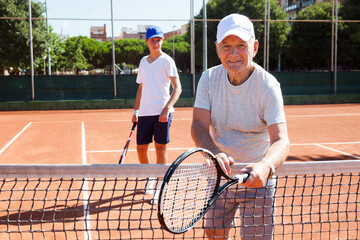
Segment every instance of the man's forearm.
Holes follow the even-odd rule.
[[[174,106],[177,101],[179,98],[182,91],[181,87],[176,87],[178,88],[174,88],[169,100],[166,105],[165,108],[169,109]]]
[[[288,139],[281,139],[271,144],[264,157],[274,165],[275,169],[279,168],[285,161],[288,155],[289,149],[290,144]]]
[[[221,152],[218,148],[214,143],[209,133],[209,130],[205,128],[204,128],[199,124],[197,124],[193,122],[191,129],[191,134],[196,146],[199,147],[207,149],[213,153],[214,154],[220,153]]]

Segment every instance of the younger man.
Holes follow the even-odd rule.
[[[136,81],[139,85],[137,92],[132,122],[137,122],[137,151],[140,164],[149,164],[150,160],[148,150],[149,144],[154,140],[157,159],[157,164],[165,164],[167,161],[167,144],[169,141],[169,129],[171,124],[172,116],[174,109],[173,107],[180,95],[182,90],[176,66],[174,60],[168,55],[161,50],[164,38],[162,29],[157,26],[152,26],[147,29],[145,41],[148,46],[150,51],[150,55],[143,57],[140,62],[138,75]],[[170,96],[170,82],[173,90]]]

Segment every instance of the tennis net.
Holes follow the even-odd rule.
[[[199,222],[194,228],[183,234],[174,235],[162,229],[157,219],[157,206],[151,203],[152,196],[144,194],[146,183],[154,177],[158,182],[166,171],[169,165],[141,165],[137,164],[105,165],[0,165],[0,239],[142,239],[205,239],[205,221]],[[277,171],[276,198],[276,205],[273,239],[360,239],[359,223],[360,215],[359,177],[360,161],[350,160],[346,161],[330,161],[299,163],[286,163]],[[231,239],[240,239],[241,217],[237,215],[237,223],[231,233]],[[233,168],[233,173],[242,168],[244,164],[236,164]]]

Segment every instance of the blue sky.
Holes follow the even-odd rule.
[[[178,29],[190,19],[190,0],[113,0],[113,11],[114,19],[120,19],[125,21],[114,21],[114,36],[119,36],[122,27],[129,27],[136,30],[138,25],[158,25],[162,27],[165,32],[172,31],[174,26]],[[36,0],[39,2],[47,3],[48,13],[48,18],[53,19],[49,21],[49,25],[51,25],[56,33],[73,36],[83,35],[89,37],[90,26],[102,26],[106,23],[107,31],[107,35],[111,37],[111,0]],[[203,4],[203,0],[194,0],[194,15],[196,16],[202,8]],[[68,18],[77,19],[82,18],[88,20],[67,20],[63,18]],[[159,19],[162,21],[148,20],[150,19]]]

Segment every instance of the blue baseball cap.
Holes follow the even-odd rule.
[[[148,28],[146,34],[146,38],[149,39],[156,37],[164,38],[163,32],[161,28],[157,26],[152,26]]]

